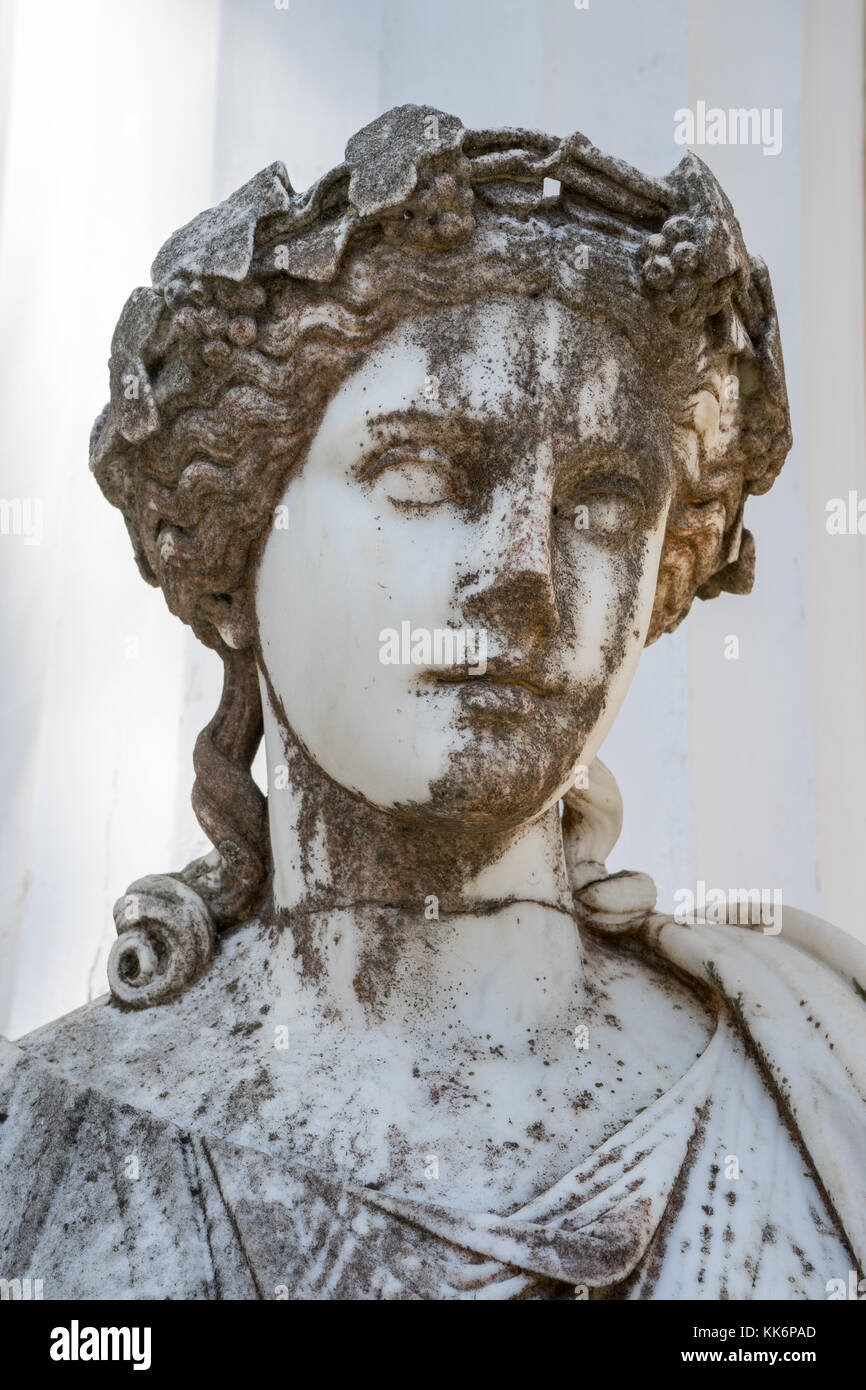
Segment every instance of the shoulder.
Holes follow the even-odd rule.
[[[771,914],[762,913],[760,906],[732,903],[712,921],[708,910],[705,921],[692,916],[685,920],[661,913],[650,914],[642,930],[643,937],[656,953],[699,973],[715,984],[712,973],[721,971],[732,979],[745,972],[761,974],[766,985],[772,978],[793,988],[798,980],[809,983],[808,995],[830,990],[834,998],[850,998],[850,1019],[866,1022],[866,944],[845,931],[808,912],[788,906],[775,906]]]
[[[798,1133],[840,1217],[856,1255],[866,1261],[866,1214],[862,1202],[862,1159],[866,1141],[866,948],[855,937],[804,911],[786,907],[769,932],[764,924],[736,923],[682,922],[654,913],[641,929],[646,944],[657,954],[721,995],[740,1025],[787,1116]]]
[[[18,1041],[19,1067],[40,1067],[44,1079],[100,1094],[105,1104],[127,1105],[185,1130],[230,1136],[242,1134],[268,1148],[268,1137],[275,1128],[270,1112],[278,1107],[268,1069],[275,1069],[290,1095],[296,1083],[299,1063],[294,1054],[277,1053],[276,1026],[263,984],[268,972],[268,937],[253,924],[230,933],[221,941],[209,968],[172,1000],[135,1009],[106,995],[24,1036]],[[284,1065],[291,1054],[292,1066]]]
[[[224,1207],[205,1141],[171,1122],[74,1080],[20,1046],[0,1040],[0,1266],[10,1283],[37,1278],[44,1299],[117,1298],[167,1299],[244,1298],[257,1296],[248,1268]]]

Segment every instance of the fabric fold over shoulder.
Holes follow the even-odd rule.
[[[781,934],[766,934],[758,927],[704,923],[683,924],[656,916],[641,935],[653,951],[696,979],[711,985],[725,998],[754,1047],[761,1064],[771,1078],[836,1211],[861,1266],[866,1264],[866,1205],[864,1201],[863,1160],[866,1149],[866,1062],[862,1042],[866,1026],[866,949],[847,934],[809,914],[785,906]]]

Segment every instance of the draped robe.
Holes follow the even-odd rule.
[[[401,1197],[158,1116],[66,1075],[21,1044],[0,1040],[0,1278],[42,1278],[45,1298],[226,1299],[820,1299],[864,1266],[866,1219],[862,1177],[866,1155],[866,951],[853,939],[808,914],[786,909],[782,937],[730,925],[683,925],[655,914],[640,928],[644,946],[713,997],[717,1023],[706,1048],[678,1081],[545,1191],[509,1213],[473,1211]],[[147,1154],[137,1181],[123,1181],[124,1165],[135,1154]]]

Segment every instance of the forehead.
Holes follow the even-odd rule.
[[[613,325],[574,311],[548,294],[534,298],[501,297],[430,311],[403,321],[368,350],[331,401],[319,431],[329,432],[364,421],[372,428],[380,417],[417,408],[445,416],[455,414],[484,423],[500,420],[546,432],[564,430],[570,436],[614,444],[662,442],[670,413],[662,374],[640,359],[624,334]]]

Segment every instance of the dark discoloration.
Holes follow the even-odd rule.
[[[269,858],[263,803],[248,771],[261,731],[251,607],[257,559],[288,475],[301,467],[328,400],[373,344],[400,322],[418,320],[436,306],[470,306],[505,293],[535,305],[543,294],[571,307],[592,325],[616,325],[646,380],[656,382],[660,412],[690,445],[696,469],[678,469],[648,641],[683,618],[695,594],[747,589],[752,550],[740,536],[745,495],[769,487],[790,442],[775,310],[766,270],[748,258],[732,208],[707,168],[690,154],[666,180],[653,180],[604,155],[578,134],[564,141],[524,131],[512,149],[508,132],[465,132],[456,117],[410,105],[385,115],[349,142],[346,161],[306,194],[296,194],[278,163],[172,237],[154,263],[154,289],[134,292],[112,343],[112,399],[93,429],[92,464],[101,486],[126,517],[142,573],[225,662],[225,690],[220,709],[196,747],[195,811],[219,852],[218,864],[190,865],[183,875],[208,902],[219,926],[227,926],[260,907],[269,889]],[[428,341],[434,370],[459,395],[452,365],[472,340],[465,312]],[[525,344],[515,352],[514,372],[525,389],[525,408],[511,423],[516,436],[530,434],[542,403],[533,351]],[[622,588],[609,622],[608,669],[617,668],[633,603],[629,563],[624,560]],[[672,459],[671,439],[656,438],[644,403],[624,401],[623,420],[636,441]],[[694,402],[702,392],[721,420],[721,432],[695,443]],[[579,694],[588,721],[604,704],[603,681]],[[720,400],[720,383],[733,374],[743,386],[734,403]],[[542,198],[544,176],[560,180],[560,196]],[[533,772],[527,759],[515,768],[518,785]],[[124,386],[131,373],[141,385],[134,402]],[[564,356],[559,368],[566,382],[571,366]]]
[[[611,941],[570,896],[604,877],[603,852],[567,864],[556,804],[640,645],[677,626],[695,596],[748,590],[754,561],[742,504],[772,483],[790,441],[772,292],[764,268],[748,258],[731,208],[707,169],[690,155],[668,180],[649,180],[575,138],[465,132],[455,117],[405,106],[350,140],[345,164],[300,196],[277,165],[171,239],[120,322],[112,354],[112,403],[94,428],[93,467],[107,496],[123,510],[143,575],[224,662],[224,698],[196,747],[194,809],[218,853],[173,877],[193,887],[223,933],[208,976],[174,983],[160,950],[167,1008],[134,1016],[111,1006],[68,1021],[33,1047],[82,1081],[45,1074],[21,1089],[48,1119],[57,1096],[67,1109],[44,1137],[21,1125],[22,1147],[44,1162],[13,1241],[26,1255],[48,1225],[53,1190],[68,1181],[82,1203],[110,1194],[110,1217],[85,1214],[81,1230],[124,1229],[132,1288],[145,1243],[131,1195],[83,1129],[116,1126],[109,1153],[136,1138],[147,1151],[149,1219],[167,1225],[161,1249],[180,1265],[189,1245],[198,1251],[182,1286],[203,1297],[268,1297],[275,1267],[301,1288],[318,1253],[331,1250],[328,1297],[453,1295],[445,1273],[516,1284],[515,1298],[566,1298],[570,1279],[587,1278],[594,1298],[652,1296],[688,1189],[701,1214],[680,1250],[704,1256],[696,1280],[729,1291],[720,1248],[734,1245],[736,1193],[718,1193],[719,1166],[696,1178],[710,1124],[725,1129],[703,1053],[724,1009],[711,962],[706,985],[659,961],[636,932]],[[380,354],[418,348],[436,387],[435,407],[357,411],[358,450],[345,484],[369,499],[385,451],[437,449],[463,523],[484,538],[452,575],[454,615],[489,634],[496,648],[488,681],[514,687],[511,706],[464,691],[449,729],[461,754],[417,796],[378,806],[325,771],[292,723],[262,635],[257,589],[275,507],[296,478],[310,481],[329,403]],[[275,851],[250,766],[262,734],[261,675],[286,766],[300,894],[272,910]],[[587,1162],[594,1199],[613,1200],[597,1231],[519,1219],[521,1208]],[[570,511],[615,480],[638,519],[578,537]],[[762,1242],[805,1279],[814,1266],[781,1226],[765,1221]],[[510,856],[528,881],[485,896],[475,882]],[[506,392],[497,392],[485,324],[502,310]],[[668,1093],[682,1082],[669,1172],[649,1171],[669,1137]],[[595,833],[571,800],[564,829],[574,843]],[[730,1004],[770,1086],[771,1061],[752,1044],[741,999]],[[637,998],[655,1025],[651,1054],[633,1022]],[[526,827],[540,831],[531,866],[519,861]],[[432,1155],[443,1171],[435,1201],[424,1166]],[[370,508],[384,546],[394,516]],[[560,197],[543,199],[543,176],[562,179]],[[122,387],[131,370],[141,388],[133,405]],[[591,1056],[579,1051],[577,1024],[590,1032]],[[506,1242],[503,1259],[483,1239]]]

